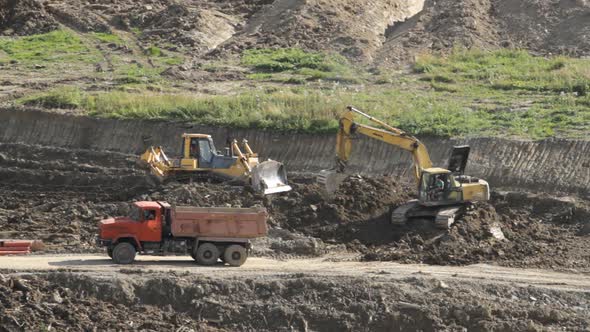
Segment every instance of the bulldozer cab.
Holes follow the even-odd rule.
[[[454,175],[448,170],[440,168],[431,168],[423,170],[419,184],[419,198],[422,203],[426,205],[437,205],[450,204],[462,201],[462,197],[461,184],[455,180]]]
[[[211,136],[202,134],[183,134],[183,157],[181,164],[183,168],[198,169],[225,169],[229,168],[236,163],[237,157],[218,154]]]

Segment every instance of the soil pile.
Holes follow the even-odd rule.
[[[132,305],[103,301],[97,298],[97,293],[92,295],[67,288],[59,282],[51,282],[41,277],[33,277],[21,278],[16,276],[8,277],[0,275],[0,323],[2,331],[16,331],[47,330],[66,331],[70,330],[87,331],[97,330],[97,325],[102,330],[134,330],[149,331],[176,330],[181,327],[188,329],[211,331],[218,330],[197,321],[186,314],[147,305],[136,304]]]
[[[527,49],[539,54],[565,54],[577,56],[586,55],[590,52],[590,27],[587,23],[590,12],[590,4],[586,1],[568,1],[552,0],[542,1],[530,0],[517,2],[501,0],[436,0],[427,0],[421,13],[405,22],[392,25],[386,33],[386,41],[376,56],[377,64],[388,64],[401,63],[411,59],[417,54],[434,51],[446,53],[455,47],[480,48],[486,49],[504,47]]]
[[[54,30],[58,28],[58,23],[45,9],[40,1],[32,0],[0,0],[0,34],[9,35],[26,35],[44,33]]]
[[[308,49],[340,53],[351,58],[371,61],[377,49],[381,47],[383,40],[383,33],[392,22],[402,21],[408,17],[413,15],[419,10],[421,1],[387,0],[376,1],[326,0],[303,1],[299,0],[277,0],[270,4],[263,7],[257,12],[245,23],[244,28],[240,30],[219,49],[215,53],[223,51],[234,51],[246,48],[275,47],[302,47]]]
[[[406,262],[420,262],[443,265],[453,264],[468,264],[484,262],[495,262],[506,266],[587,269],[589,265],[590,251],[585,244],[589,234],[585,231],[590,223],[590,208],[570,198],[558,198],[521,193],[496,193],[490,203],[479,204],[462,219],[450,228],[449,232],[415,229],[399,231],[394,231],[394,239],[389,246],[384,245],[371,247],[365,250],[365,260],[390,260]]]

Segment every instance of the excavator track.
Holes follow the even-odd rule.
[[[453,224],[454,224],[462,208],[461,206],[457,207],[448,207],[440,209],[437,213],[434,222],[436,228],[443,229],[447,229]]]
[[[392,211],[390,220],[392,225],[401,226],[405,225],[412,219],[418,218],[425,219],[432,219],[435,227],[439,229],[448,229],[463,213],[465,209],[464,206],[454,206],[432,207],[421,206],[418,200],[412,200]]]
[[[391,224],[394,225],[401,226],[406,224],[408,220],[408,212],[420,206],[418,200],[412,200],[392,211],[391,216]]]

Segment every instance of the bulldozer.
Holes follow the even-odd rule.
[[[340,117],[336,148],[336,165],[334,169],[321,171],[317,178],[318,182],[324,185],[328,192],[334,192],[346,177],[345,170],[350,157],[354,140],[360,135],[381,141],[410,152],[413,159],[413,174],[417,184],[418,198],[410,201],[392,210],[391,217],[391,223],[395,225],[403,225],[414,219],[427,219],[432,220],[437,228],[448,229],[475,201],[486,201],[490,199],[490,191],[488,181],[464,174],[470,150],[470,146],[458,146],[454,147],[449,160],[449,168],[434,167],[425,145],[415,137],[399,129],[393,127],[349,105],[346,112]],[[379,128],[355,122],[355,116],[360,116],[381,127]]]
[[[206,134],[190,134],[184,133],[182,137],[182,158],[172,159],[167,156],[161,146],[151,146],[140,157],[141,162],[149,168],[152,174],[163,180],[170,179],[189,179],[200,178],[237,181],[251,185],[256,191],[261,192],[265,195],[289,191],[292,189],[287,183],[286,169],[282,163],[272,160],[260,162],[257,154],[253,152],[246,139],[242,140],[241,149],[236,139],[228,140],[229,145],[223,153],[216,150],[212,137]]]

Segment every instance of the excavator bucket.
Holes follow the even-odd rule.
[[[271,160],[269,160],[259,164],[252,168],[251,173],[252,186],[256,190],[266,195],[275,193],[286,192],[293,189],[287,183],[287,177],[285,168],[283,164],[279,162]]]
[[[340,173],[333,170],[323,170],[316,176],[316,182],[324,186],[324,188],[328,195],[332,195],[333,193],[337,191],[340,186],[344,181],[348,175],[344,173]]]

